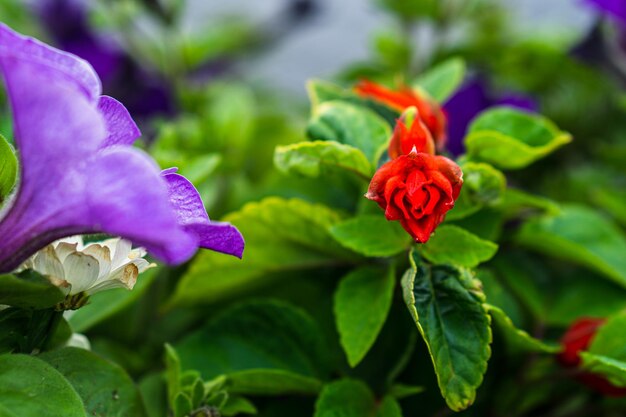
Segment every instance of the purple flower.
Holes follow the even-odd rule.
[[[533,111],[537,111],[537,105],[535,101],[529,97],[519,94],[510,93],[496,97],[489,94],[485,83],[480,79],[475,79],[463,85],[444,105],[444,110],[447,116],[448,122],[448,138],[446,146],[450,153],[455,156],[459,156],[465,152],[463,141],[468,127],[471,121],[481,112],[490,107],[500,105],[505,105],[526,110]]]
[[[36,40],[25,37],[0,24],[0,66],[12,110],[15,139],[20,158],[20,179],[17,189],[0,214],[0,272],[11,271],[33,253],[57,239],[74,234],[103,233],[123,237],[146,248],[152,255],[168,263],[176,264],[188,260],[199,246],[241,257],[244,245],[243,238],[235,227],[229,224],[209,221],[197,191],[186,179],[170,170],[161,172],[153,160],[145,153],[131,146],[140,133],[125,107],[113,98],[102,96],[100,80],[90,65],[81,59],[50,47]]]
[[[621,26],[623,27],[626,26],[626,1],[622,0],[583,0],[585,4],[586,4],[594,8],[613,20]]]

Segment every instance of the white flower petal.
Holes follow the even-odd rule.
[[[73,333],[68,341],[67,341],[65,346],[69,347],[73,347],[80,348],[86,350],[91,350],[91,346],[89,341],[87,337],[85,335],[78,333]]]
[[[72,285],[71,292],[74,295],[87,290],[94,284],[98,277],[100,268],[97,259],[90,255],[87,255],[79,252],[75,252],[68,255],[63,263],[63,267],[65,271],[65,278]]]
[[[132,244],[130,241],[123,239],[118,239],[113,256],[111,264],[111,270],[114,271],[125,264],[128,260],[129,255],[132,249]]]
[[[108,276],[111,271],[111,253],[109,247],[103,245],[97,244],[90,244],[81,252],[92,256],[98,260],[99,266],[99,270],[98,279],[104,279]]]
[[[106,289],[119,288],[125,288],[131,290],[135,284],[140,271],[134,263],[130,263],[115,270],[107,279],[102,281],[95,285],[89,290],[89,295]]]
[[[59,242],[57,242],[55,250],[58,258],[61,263],[63,263],[63,262],[68,255],[73,252],[76,252],[78,244],[77,243]]]
[[[65,278],[63,265],[58,258],[54,248],[52,245],[48,245],[43,249],[38,252],[34,258],[33,263],[34,269],[41,274],[48,277],[52,277],[57,280],[62,280]]]

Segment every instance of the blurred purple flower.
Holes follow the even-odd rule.
[[[594,8],[600,12],[613,20],[621,26],[624,27],[626,26],[626,0],[583,0],[584,3]]]
[[[56,45],[61,49],[76,55],[86,60],[93,66],[103,83],[104,91],[121,99],[134,117],[145,117],[157,114],[173,114],[175,109],[174,99],[170,88],[163,79],[139,67],[111,37],[96,31],[89,26],[88,5],[85,0],[42,0],[36,4],[38,13],[44,26]]]
[[[526,110],[533,111],[537,111],[537,104],[532,98],[519,94],[509,93],[495,97],[489,93],[484,81],[480,79],[474,79],[463,86],[451,97],[447,101],[443,106],[448,120],[448,138],[446,146],[449,152],[455,156],[459,156],[465,152],[463,141],[468,127],[473,118],[486,109],[493,106],[504,105]]]
[[[241,257],[244,245],[243,238],[235,227],[229,224],[210,222],[197,192],[186,179],[170,170],[161,171],[147,154],[131,146],[140,133],[125,107],[114,99],[101,95],[100,79],[88,63],[74,56],[52,48],[36,40],[22,36],[0,23],[0,66],[12,110],[15,138],[20,157],[20,180],[16,192],[0,213],[0,272],[11,271],[36,251],[57,239],[75,234],[104,233],[123,237],[145,248],[159,259],[172,264],[184,262],[194,254],[198,246]]]

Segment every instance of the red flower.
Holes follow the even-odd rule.
[[[425,94],[414,90],[406,86],[401,87],[398,91],[391,90],[381,85],[363,79],[355,88],[355,92],[361,96],[367,98],[371,98],[399,111],[403,112],[410,107],[416,107],[420,117],[432,135],[439,150],[445,145],[446,136],[446,117],[439,104]]]
[[[605,319],[585,318],[581,318],[572,324],[566,332],[561,340],[563,351],[559,354],[558,359],[563,366],[575,368],[581,365],[580,352],[586,350],[591,343],[598,329],[605,323]],[[578,380],[591,388],[608,396],[619,397],[626,395],[626,388],[617,387],[603,377],[593,373],[586,372],[576,376]]]
[[[409,234],[418,242],[423,243],[427,241],[434,230],[445,219],[445,213],[453,207],[462,185],[462,173],[460,167],[448,158],[427,153],[419,153],[414,150],[407,155],[401,155],[381,166],[372,179],[366,197],[371,200],[376,201],[385,212],[385,217],[389,220],[398,220]]]

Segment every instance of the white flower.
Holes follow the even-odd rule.
[[[20,269],[32,269],[49,279],[52,283],[65,291],[67,295],[75,295],[83,292],[90,295],[103,290],[115,288],[123,288],[132,289],[135,284],[138,275],[154,265],[142,258],[147,254],[143,248],[132,249],[132,245],[129,241],[119,238],[110,239],[100,242],[84,244],[81,236],[75,236],[59,240],[45,247],[34,255],[22,265]]]

